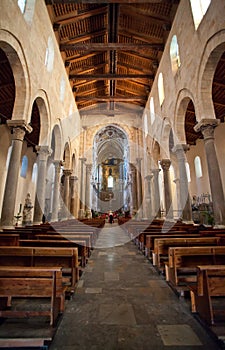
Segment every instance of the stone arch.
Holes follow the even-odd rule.
[[[184,144],[186,143],[185,124],[185,119],[188,103],[189,105],[190,100],[192,100],[194,105],[196,105],[194,98],[194,97],[191,92],[187,89],[182,89],[178,94],[175,111],[174,124],[174,129],[175,143],[177,144],[179,143]]]
[[[170,158],[169,140],[171,129],[172,131],[172,127],[168,119],[166,117],[163,121],[161,137],[160,142],[161,156],[165,158]]]
[[[64,169],[70,169],[71,163],[71,156],[70,158],[71,153],[70,146],[68,142],[65,144],[64,151],[63,159],[64,165]]]
[[[214,108],[212,97],[212,85],[215,71],[218,63],[221,57],[225,50],[225,30],[221,30],[221,31],[212,36],[208,41],[205,47],[201,60],[201,64],[199,68],[198,77],[197,79],[198,83],[197,93],[198,95],[198,99],[200,106],[200,112],[197,116],[197,120],[199,121],[204,118],[205,119],[211,119],[216,118]]]
[[[51,142],[52,156],[54,160],[61,160],[62,158],[62,136],[61,131],[59,125],[55,125],[52,131],[52,138]]]
[[[11,67],[13,74],[15,82],[16,92],[14,105],[12,119],[17,120],[27,120],[29,114],[28,112],[30,97],[30,81],[28,69],[26,60],[25,55],[20,44],[16,38],[12,34],[7,31],[0,29],[0,47],[5,53],[7,57]]]
[[[71,168],[73,176],[75,174],[76,166],[76,153],[75,151],[72,155],[72,167]]]
[[[42,145],[49,145],[51,136],[50,129],[50,112],[49,103],[46,92],[42,90],[39,90],[36,95],[34,99],[37,105],[40,115],[40,133],[39,144]]]

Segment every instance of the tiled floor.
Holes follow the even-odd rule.
[[[138,251],[136,246],[129,239],[125,232],[115,224],[106,224],[100,236],[82,276],[72,300],[67,302],[66,310],[49,350],[120,350],[159,350],[163,349],[174,350],[207,350],[222,349],[219,345],[204,329],[191,313],[189,303],[177,297],[167,284],[163,277],[158,274],[147,259]]]

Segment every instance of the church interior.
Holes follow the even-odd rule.
[[[208,350],[225,348],[225,140],[225,0],[53,0],[1,0],[0,23],[0,289],[0,348],[65,350],[200,349]]]

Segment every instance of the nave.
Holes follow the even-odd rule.
[[[111,225],[107,223],[100,233],[95,247],[80,279],[72,299],[68,301],[61,321],[49,349],[54,350],[77,350],[95,350],[115,350],[119,349],[130,350],[134,349],[143,350],[152,349],[157,350],[166,349],[173,350],[194,349],[211,350],[223,348],[201,325],[190,312],[189,300],[178,297],[168,285],[163,276],[158,273],[148,260],[129,239],[126,232],[115,223]]]

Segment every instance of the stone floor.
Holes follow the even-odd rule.
[[[72,300],[67,302],[66,309],[49,350],[56,350],[118,350],[159,350],[163,349],[174,350],[210,350],[223,348],[202,326],[191,313],[188,301],[177,297],[167,284],[163,277],[158,274],[147,259],[140,253],[134,243],[129,241],[127,234],[115,223],[106,225],[102,231],[78,285]]]

